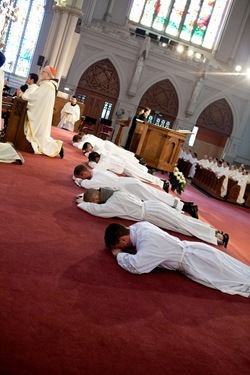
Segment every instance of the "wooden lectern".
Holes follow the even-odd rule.
[[[147,165],[154,168],[165,171],[172,172],[178,160],[181,150],[183,144],[184,144],[187,134],[187,133],[180,132],[176,131],[153,124],[146,122],[145,123],[137,122],[137,124],[131,144],[130,151],[131,151],[142,157]]]
[[[128,126],[129,126],[131,120],[130,119],[128,120],[120,120],[116,122],[118,123],[120,127],[114,143],[118,146],[120,146],[122,140],[124,128]]]

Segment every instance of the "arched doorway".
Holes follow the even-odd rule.
[[[173,85],[170,80],[166,79],[156,83],[147,90],[144,94],[139,104],[140,107],[150,107],[151,111],[148,121],[164,127],[172,128],[178,113],[179,103],[177,93]]]
[[[195,150],[200,158],[205,154],[216,157],[220,157],[226,144],[228,137],[231,135],[233,127],[233,116],[232,111],[228,103],[225,99],[221,99],[212,103],[204,109],[197,120],[196,125],[199,129],[196,137],[195,146]]]
[[[76,94],[79,100],[80,101],[85,103],[84,115],[98,119],[102,117],[106,119],[111,119],[119,93],[120,89],[119,79],[114,66],[107,58],[103,60],[99,61],[89,67],[83,74],[78,83]]]

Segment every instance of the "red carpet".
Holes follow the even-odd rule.
[[[250,357],[249,343],[250,337],[250,300],[239,296],[232,296],[204,287],[189,280],[180,274],[159,269],[147,275],[138,276],[130,274],[118,267],[114,258],[105,251],[103,241],[104,230],[110,222],[123,220],[95,218],[76,208],[74,196],[83,191],[72,182],[71,177],[74,166],[84,160],[80,151],[71,146],[72,133],[53,128],[53,137],[64,140],[65,158],[61,159],[23,153],[26,162],[23,166],[1,164],[1,270],[0,274],[1,296],[1,328],[0,375],[83,375],[107,374],[132,375],[194,374],[243,375],[249,373]],[[249,243],[249,210],[206,197],[192,186],[188,186],[182,198],[186,200],[192,200],[198,203],[201,217],[216,227],[230,233],[228,252],[250,265]]]

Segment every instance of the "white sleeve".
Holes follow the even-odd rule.
[[[88,202],[82,202],[76,206],[92,215],[100,217],[107,218],[115,217],[116,215],[116,213],[112,212],[112,211],[107,203],[103,204],[100,204]]]
[[[131,273],[138,274],[148,273],[150,272],[157,267],[158,267],[161,262],[158,257],[153,254],[150,253],[150,251],[146,251],[142,250],[142,246],[140,250],[140,251],[135,254],[121,253],[120,252],[117,256],[117,261],[120,266],[126,270]]]
[[[134,257],[133,255],[126,253],[118,253],[117,256],[117,262],[122,268],[131,273],[136,274],[140,274],[140,273],[137,269],[137,268],[132,265],[132,257]]]

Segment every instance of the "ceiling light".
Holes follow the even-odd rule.
[[[184,49],[185,48],[181,45],[178,45],[176,49],[178,51],[176,52],[183,53]]]
[[[240,65],[238,65],[235,67],[235,71],[240,72],[242,68]]]
[[[192,49],[188,49],[187,54],[190,58],[191,57],[194,55],[194,51]]]

